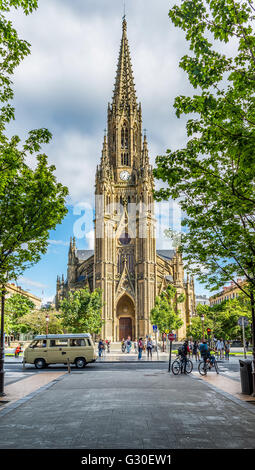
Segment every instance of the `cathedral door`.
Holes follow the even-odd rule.
[[[130,336],[132,340],[132,319],[128,317],[124,317],[119,319],[119,338],[120,342],[124,337],[125,340],[129,336]]]

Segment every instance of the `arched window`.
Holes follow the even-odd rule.
[[[129,137],[128,133],[128,129],[125,123],[124,124],[121,130],[121,148],[123,149],[125,149],[123,148],[128,149],[129,145],[128,147],[128,141]]]

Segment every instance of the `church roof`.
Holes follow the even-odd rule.
[[[127,34],[127,25],[125,17],[123,23],[123,32],[122,37],[119,57],[113,98],[113,103],[117,105],[124,106],[127,104],[131,104],[136,105],[136,93],[132,69],[130,52],[129,49]]]
[[[157,255],[158,255],[162,258],[168,261],[172,260],[174,257],[176,253],[176,251],[174,250],[156,250]]]
[[[77,250],[77,256],[80,261],[84,261],[88,259],[92,256],[94,255],[94,250]]]

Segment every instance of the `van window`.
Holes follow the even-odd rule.
[[[31,343],[29,347],[32,348],[36,348],[34,347],[39,348],[45,347],[47,346],[47,342],[44,338],[44,340],[40,340],[34,341]]]
[[[50,347],[64,347],[68,346],[68,339],[53,339],[55,340],[50,340]]]
[[[85,344],[85,340],[84,339],[80,339],[76,338],[77,339],[70,339],[70,346],[75,347],[83,346],[84,348]]]

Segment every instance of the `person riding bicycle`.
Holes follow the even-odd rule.
[[[214,364],[215,360],[215,356],[211,355],[210,351],[214,351],[214,349],[209,347],[206,340],[203,340],[199,347],[200,352],[201,356],[205,363],[209,358],[210,363]]]
[[[190,352],[188,342],[189,341],[185,340],[182,346],[179,351],[179,352],[184,363],[184,373],[186,373],[187,357],[188,353]]]

